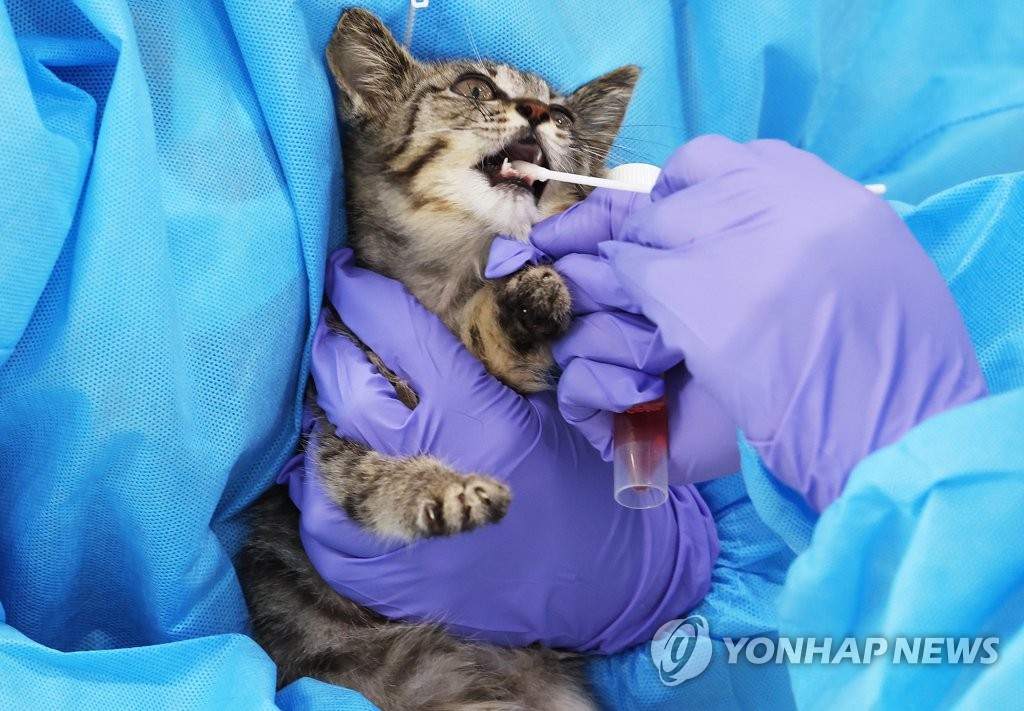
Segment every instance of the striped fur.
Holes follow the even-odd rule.
[[[500,280],[485,280],[481,274],[491,242],[498,233],[525,239],[534,222],[563,210],[586,195],[581,188],[552,182],[540,196],[491,184],[476,167],[484,157],[528,135],[542,147],[550,168],[580,173],[601,174],[639,73],[633,66],[614,71],[567,95],[560,95],[539,77],[485,60],[425,64],[414,61],[373,14],[357,9],[344,12],[327,49],[327,60],[338,87],[338,110],[344,126],[344,151],[349,242],[362,265],[399,280],[429,309],[438,315],[494,375],[521,393],[547,388],[551,359],[548,341],[568,328],[571,303],[566,285],[551,267],[533,265]],[[275,487],[251,508],[252,532],[240,557],[239,571],[252,617],[255,636],[279,666],[279,685],[306,675],[359,690],[383,709],[485,711],[594,709],[577,656],[546,649],[510,649],[457,640],[438,625],[392,622],[334,592],[317,574],[300,545],[296,511],[283,487]],[[500,521],[512,500],[507,485],[487,475],[457,473],[429,455],[394,459],[337,436],[325,417],[307,445],[329,496],[354,521],[376,535],[406,541],[456,533]],[[452,84],[467,71],[486,77],[499,92],[493,100],[476,100],[452,92]],[[525,101],[561,105],[574,116],[570,126],[530,119],[521,107]],[[395,387],[400,400],[412,409],[418,396],[364,345],[368,358]],[[359,342],[335,317],[331,327]]]

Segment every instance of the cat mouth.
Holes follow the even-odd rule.
[[[547,182],[536,181],[532,178],[510,168],[508,164],[515,160],[524,161],[548,168],[543,150],[534,138],[526,137],[509,143],[500,150],[486,157],[474,167],[487,177],[493,187],[508,186],[517,191],[522,190],[533,193],[535,200],[539,201]]]

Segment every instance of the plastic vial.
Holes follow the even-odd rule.
[[[637,405],[614,417],[613,443],[614,451],[613,470],[615,499],[621,505],[636,509],[653,508],[664,503],[668,496],[668,413],[665,398]]]

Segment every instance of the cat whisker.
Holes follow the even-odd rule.
[[[616,140],[616,141],[608,145],[619,145],[621,141],[628,141],[653,145],[669,148],[674,148],[678,147],[677,144],[667,144],[663,142],[638,137],[624,136],[619,135]],[[600,141],[591,141],[597,143]]]
[[[587,139],[588,143],[601,146],[622,147],[621,140],[630,140],[642,143],[648,143],[654,145],[669,147],[668,145],[657,141],[653,141],[646,139],[640,139],[638,138],[632,139],[624,137],[620,137],[614,141],[609,142],[596,139]]]
[[[490,122],[490,117],[485,111],[482,106],[480,101],[474,98],[469,97],[473,105],[477,110],[483,118],[485,122]]]
[[[468,20],[463,17],[463,22],[469,42],[477,61],[483,64],[483,60],[479,52],[476,44],[474,40]]]
[[[625,146],[618,142],[606,142],[593,139],[588,139],[588,143],[609,149],[608,154],[610,155],[617,151],[632,156],[645,162],[651,162],[647,154],[638,150]],[[587,148],[591,151],[590,155],[596,158],[600,158],[599,152],[592,148]],[[648,142],[657,145],[665,145],[654,142]]]
[[[684,127],[668,124],[661,124],[655,123],[647,124],[632,123],[628,124],[624,124],[620,127],[620,131],[625,129],[634,128],[667,128],[679,131],[686,131]]]
[[[598,150],[592,146],[585,143],[577,143],[572,145],[572,149],[577,157],[581,156],[585,157],[591,161],[596,161],[603,163],[606,157],[608,151]]]
[[[442,128],[419,131],[401,135],[393,139],[381,142],[381,146],[387,146],[423,136],[447,132],[470,131],[474,129],[463,127],[447,127]]]

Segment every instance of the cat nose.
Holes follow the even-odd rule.
[[[535,126],[549,119],[549,113],[547,105],[535,100],[529,99],[523,99],[516,102],[516,111],[527,120],[530,126]]]

